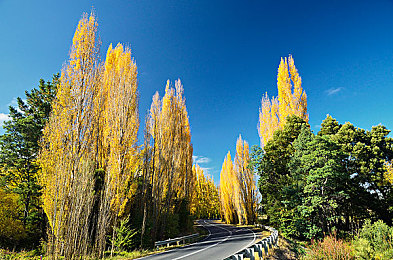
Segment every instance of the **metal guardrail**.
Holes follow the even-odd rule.
[[[255,260],[255,256],[256,252],[261,259],[265,256],[269,256],[269,251],[278,244],[278,231],[271,227],[267,226],[259,225],[256,226],[263,227],[271,232],[270,236],[266,238],[263,239],[257,243],[235,254],[230,256],[224,259],[227,260],[243,260],[245,257],[250,259],[251,260]]]
[[[155,246],[157,249],[161,246],[169,246],[174,243],[176,242],[177,246],[178,244],[179,246],[181,241],[183,245],[184,243],[185,245],[186,241],[191,241],[199,237],[199,233],[195,233],[195,234],[190,235],[176,238],[164,240],[165,241],[159,241],[155,242]]]

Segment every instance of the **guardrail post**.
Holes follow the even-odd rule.
[[[249,257],[250,259],[251,260],[255,260],[254,252],[254,248],[247,248],[246,250],[245,248],[246,257]]]
[[[255,244],[254,247],[255,251],[257,252],[259,257],[262,257],[262,245],[260,244]]]
[[[269,251],[266,240],[264,241],[263,242],[263,247],[266,257],[268,255],[268,251]]]

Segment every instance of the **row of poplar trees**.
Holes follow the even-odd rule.
[[[26,227],[34,205],[37,212],[42,209],[46,217],[41,217],[41,223],[31,234],[40,229],[41,238],[45,238],[44,231],[47,222],[48,254],[55,258],[63,257],[70,259],[91,255],[101,258],[106,250],[131,250],[135,248],[151,246],[154,241],[189,232],[194,218],[219,216],[218,190],[211,177],[205,176],[199,165],[193,165],[190,126],[181,82],[177,79],[174,88],[168,80],[163,98],[156,92],[145,120],[144,145],[138,145],[139,117],[137,67],[131,55],[131,50],[119,43],[116,47],[108,46],[105,61],[101,62],[97,19],[93,13],[83,15],[77,26],[68,60],[64,65],[60,76],[55,76],[52,83],[42,81],[39,89],[27,94],[27,103],[18,98],[20,110],[10,107],[12,121],[6,123],[6,133],[1,139],[1,179],[0,192],[6,196],[1,199],[5,207],[0,208],[0,216],[6,215],[3,219],[13,221],[22,218]],[[18,210],[15,201],[16,196],[20,199],[24,215],[14,216],[9,215],[11,203]],[[5,227],[0,226],[0,240],[19,239]],[[11,197],[7,196],[20,190],[25,186],[25,192]],[[20,156],[18,167],[10,162]],[[19,147],[28,147],[24,155],[20,153]],[[26,133],[20,131],[22,123],[26,129]],[[24,229],[23,223],[18,222],[18,228]],[[119,236],[127,240],[118,241]]]
[[[258,191],[256,185],[256,177],[255,160],[251,160],[248,143],[239,136],[236,145],[236,154],[233,162],[229,151],[225,158],[221,169],[220,187],[220,196],[223,219],[228,223],[252,224],[256,222],[258,206]],[[307,97],[301,86],[301,78],[295,66],[292,56],[288,58],[282,58],[278,70],[277,80],[278,96],[270,99],[266,92],[262,99],[259,114],[259,119],[258,130],[260,137],[262,148],[273,136],[274,132],[284,127],[287,116],[296,115],[308,122],[307,105]]]
[[[257,216],[256,213],[257,208],[258,196],[256,186],[256,179],[253,170],[249,166],[250,157],[249,150],[249,146],[247,142],[242,140],[240,135],[236,143],[236,154],[233,162],[229,150],[223,163],[220,175],[220,196],[222,217],[227,223],[236,224],[255,224]]]

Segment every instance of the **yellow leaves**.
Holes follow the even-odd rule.
[[[18,195],[12,193],[8,193],[0,187],[0,233],[3,239],[9,239],[9,241],[21,239],[27,235],[23,224],[18,215],[19,210],[18,201]]]
[[[229,223],[242,223],[249,224],[254,222],[256,217],[257,193],[255,180],[253,172],[248,167],[248,163],[250,159],[249,154],[249,146],[247,142],[242,140],[240,135],[236,143],[236,153],[234,163],[232,162],[230,152],[225,157],[220,176],[220,196],[222,212],[226,222]]]
[[[307,100],[306,94],[303,90],[301,86],[301,79],[295,66],[294,61],[291,55],[289,55],[289,58],[281,59],[281,62],[279,66],[277,78],[278,96],[280,126],[281,128],[285,124],[285,120],[287,116],[294,114],[308,121],[307,107],[306,98]]]
[[[266,95],[262,97],[261,106],[259,114],[259,123],[258,128],[261,139],[261,144],[266,144],[268,140],[272,137],[275,130],[276,128],[277,130],[279,126],[278,109],[278,98],[272,98],[271,102],[268,96],[266,92],[265,94]]]
[[[113,49],[111,44],[108,49],[105,64],[99,64],[99,49],[96,17],[92,14],[83,16],[78,25],[74,37],[69,59],[62,71],[61,80],[50,119],[44,129],[41,150],[39,160],[42,170],[40,181],[43,186],[43,205],[55,238],[55,245],[60,247],[64,240],[69,246],[74,244],[74,239],[86,239],[77,242],[82,244],[88,240],[89,229],[94,200],[100,195],[100,211],[97,215],[96,225],[105,232],[110,219],[122,215],[136,191],[135,177],[139,166],[137,139],[139,120],[137,84],[137,67],[131,56],[131,50],[119,44]],[[76,254],[73,250],[80,250],[69,247],[65,257]],[[104,234],[96,239],[106,239]],[[102,172],[102,176],[96,173],[98,169]]]
[[[139,127],[138,99],[137,86],[137,65],[132,61],[130,48],[123,48],[123,45],[119,43],[114,50],[111,44],[108,49],[104,67],[103,86],[101,90],[102,99],[100,105],[103,109],[102,114],[103,120],[102,124],[103,132],[102,140],[104,152],[102,162],[104,167],[109,175],[110,194],[117,198],[111,203],[112,210],[118,214],[121,212],[125,201],[132,196],[132,193],[127,194],[126,189],[135,180],[133,174],[136,170],[138,162],[137,135]]]
[[[237,213],[236,212],[235,205],[236,201],[234,191],[236,191],[237,184],[230,152],[228,151],[223,163],[220,175],[220,196],[222,212],[226,222],[229,223],[236,223],[236,217]]]
[[[262,148],[270,139],[276,130],[283,127],[286,121],[286,117],[293,114],[298,116],[308,122],[307,105],[307,96],[301,87],[302,81],[295,66],[293,57],[290,54],[288,58],[282,58],[278,69],[277,82],[278,96],[274,97],[270,100],[266,92],[262,98],[259,113],[259,117],[258,130]]]
[[[385,163],[385,166],[386,170],[384,176],[386,181],[393,185],[393,159],[392,161]]]
[[[242,140],[241,135],[240,135],[236,143],[236,153],[234,166],[234,170],[236,177],[238,190],[238,194],[236,203],[237,207],[237,211],[239,216],[239,222],[248,224],[253,223],[256,219],[257,193],[255,177],[252,171],[249,169],[248,164],[250,160],[249,151],[249,146],[247,142]]]
[[[95,45],[96,37],[96,26],[94,18],[89,18],[85,15],[80,22],[74,37],[74,44],[71,49],[70,58],[62,70],[61,80],[53,106],[52,114],[43,132],[42,147],[39,158],[42,171],[42,176],[40,181],[44,188],[43,194],[44,208],[56,236],[61,229],[60,225],[68,215],[65,209],[69,206],[65,204],[70,193],[75,187],[73,186],[81,173],[91,175],[82,169],[93,157],[85,152],[90,149],[92,144],[91,136],[94,122],[91,118],[94,110],[93,95],[94,88],[97,84],[98,67],[96,66],[98,49]]]
[[[192,169],[194,174],[196,177],[196,182],[194,186],[194,189],[190,213],[198,219],[203,218],[215,218],[219,216],[219,206],[220,204],[219,199],[218,190],[214,183],[213,178],[208,175],[205,175],[203,171],[199,165],[194,165]]]
[[[89,55],[85,55],[86,53],[91,51],[93,52],[97,51],[97,29],[98,25],[95,17],[92,13],[88,18],[85,13],[82,18],[79,22],[73,38],[73,46],[71,50],[70,57],[70,65],[74,67],[74,70],[78,70],[85,66],[94,66],[95,60],[90,57]]]
[[[192,171],[192,154],[193,150],[191,142],[191,136],[188,115],[183,94],[183,87],[179,79],[175,83],[175,89],[171,86],[170,81],[167,81],[164,98],[160,99],[158,92],[154,95],[149,115],[147,131],[149,131],[149,135],[153,137],[154,141],[152,145],[152,191],[155,209],[159,212],[164,212],[173,211],[172,207],[175,198],[178,200],[184,198],[190,200],[192,195],[192,189],[194,185],[195,177]]]

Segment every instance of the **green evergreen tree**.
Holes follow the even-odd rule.
[[[278,228],[287,235],[296,235],[295,222],[300,219],[294,220],[298,214],[294,211],[301,196],[296,186],[294,186],[295,181],[289,170],[288,164],[294,151],[293,143],[300,133],[303,126],[310,128],[307,122],[296,116],[292,115],[287,117],[286,122],[283,129],[275,132],[272,139],[264,146],[263,157],[261,152],[256,148],[251,156],[254,160],[252,164],[258,173],[260,177],[258,182],[258,186],[262,196],[262,206],[269,218],[269,224]],[[262,157],[259,163],[256,161]]]
[[[307,238],[320,237],[331,232],[333,227],[337,227],[344,214],[343,207],[349,198],[346,190],[349,182],[349,177],[346,173],[341,163],[345,156],[338,145],[333,142],[326,136],[314,136],[308,128],[303,128],[301,133],[294,143],[295,151],[294,155],[291,159],[290,166],[291,171],[299,180],[304,179],[303,188],[303,201],[298,207],[302,218],[306,225],[305,234]]]
[[[55,97],[56,93],[56,87],[59,82],[59,75],[54,75],[51,82],[46,82],[41,79],[39,83],[39,87],[25,92],[26,96],[25,101],[19,97],[17,99],[17,108],[9,106],[9,114],[10,120],[5,122],[4,126],[5,132],[0,138],[0,166],[2,169],[0,177],[1,183],[1,188],[7,192],[17,194],[21,208],[20,217],[23,222],[26,231],[30,233],[31,243],[35,243],[44,232],[43,214],[40,205],[40,187],[37,180],[37,175],[39,168],[35,161],[39,150],[39,142],[42,134],[42,130],[49,117],[52,101]]]
[[[337,133],[341,126],[337,121],[337,120],[333,118],[329,115],[327,115],[326,119],[322,122],[320,131],[318,132],[318,136],[327,135],[333,135]]]

